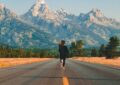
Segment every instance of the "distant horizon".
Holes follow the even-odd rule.
[[[120,4],[120,1],[116,0],[117,1],[113,0],[106,1],[100,0],[76,0],[78,1],[71,0],[67,1],[69,0],[60,0],[56,2],[56,0],[45,0],[51,10],[56,11],[54,10],[58,10],[62,8],[68,12],[66,13],[76,14],[74,15],[79,15],[81,13],[86,13],[90,11],[94,8],[100,9],[103,14],[109,18],[113,18],[119,20],[120,22],[120,11],[118,11],[120,7],[119,2]],[[7,8],[11,9],[11,10],[19,15],[21,15],[27,12],[36,1],[37,0],[18,0],[20,1],[16,0],[1,0],[0,3],[3,3]]]

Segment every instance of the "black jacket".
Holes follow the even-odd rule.
[[[67,46],[63,46],[59,45],[59,48],[60,58],[65,58],[69,56],[69,52]]]

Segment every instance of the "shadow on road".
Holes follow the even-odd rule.
[[[102,78],[87,78],[75,77],[67,77],[68,79],[79,80],[98,80],[111,81],[120,81],[120,79],[114,79]],[[48,79],[52,79],[63,78],[63,77],[50,76],[26,76],[22,78],[26,78],[39,79],[46,79],[44,78]]]

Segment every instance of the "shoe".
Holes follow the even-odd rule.
[[[62,58],[61,63],[63,63],[63,59]]]

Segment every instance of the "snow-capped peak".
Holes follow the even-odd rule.
[[[3,9],[5,7],[3,3],[2,5],[0,2],[0,9]]]
[[[103,17],[104,15],[101,11],[100,9],[93,8],[89,13],[89,14],[94,16],[97,17]]]
[[[45,0],[37,0],[36,3],[39,4],[46,4]]]
[[[45,1],[46,0],[37,0],[36,2],[32,7],[23,17],[25,17],[29,20],[31,20],[36,19],[37,16],[37,20],[38,19],[42,19],[48,22],[49,23],[50,22],[54,22],[56,26],[57,25],[58,25],[64,20],[64,16],[65,17],[67,13],[66,14],[65,10],[62,9],[58,11],[54,11],[50,9],[49,8]]]
[[[37,0],[35,5],[33,6],[32,11],[32,15],[34,16],[38,16],[39,13],[43,13],[48,10],[48,7],[45,1],[46,0]]]
[[[67,15],[67,11],[62,8],[56,11],[57,12],[59,16],[61,16],[65,17]]]
[[[0,3],[0,21],[6,18],[6,17],[9,18],[14,18],[12,17],[16,18],[17,17],[16,13],[12,12],[10,9],[6,8],[6,6],[5,5]]]

